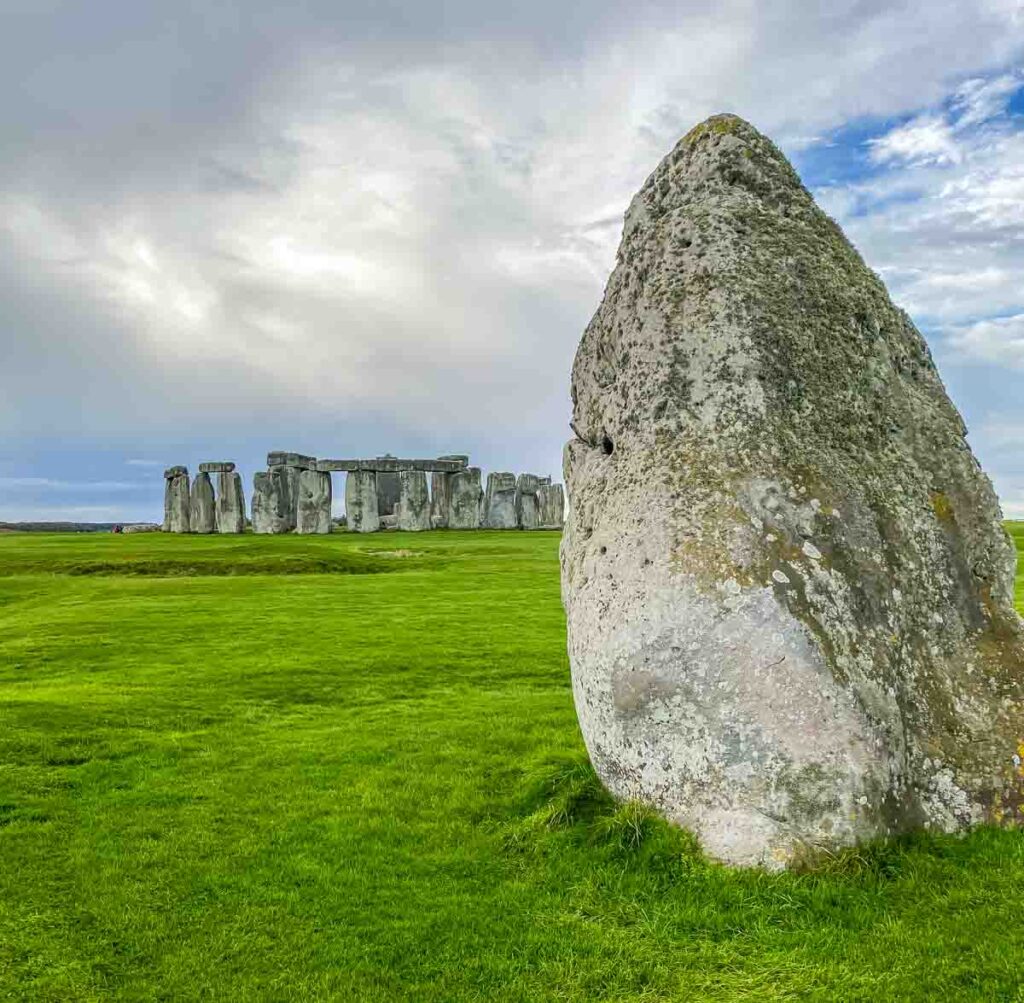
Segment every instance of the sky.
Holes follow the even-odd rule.
[[[335,457],[467,453],[484,469],[558,474],[568,420],[571,359],[613,264],[626,204],[660,160],[692,125],[718,111],[740,113],[778,142],[822,205],[836,219],[921,329],[1009,517],[1024,513],[1024,0],[891,0],[658,2],[310,0],[0,1],[0,520],[160,521],[165,465],[225,459],[239,463],[247,489],[271,448]]]

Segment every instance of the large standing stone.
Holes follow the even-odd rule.
[[[301,534],[326,534],[332,531],[331,513],[332,501],[332,482],[330,473],[304,469],[299,474],[297,486],[297,516],[296,531]]]
[[[277,489],[279,496],[279,510],[282,527],[274,532],[288,532],[296,529],[298,514],[299,490],[299,479],[302,472],[309,468],[286,464],[270,466],[269,471],[277,481]]]
[[[399,473],[383,471],[378,471],[376,480],[377,486],[378,512],[380,516],[393,515],[397,514],[397,507],[401,498],[401,483]],[[393,459],[389,453],[380,459]]]
[[[398,529],[408,531],[430,530],[430,502],[425,471],[402,471],[400,475],[400,501],[396,511]]]
[[[515,501],[517,523],[520,528],[526,530],[538,529],[540,525],[540,512],[538,495],[541,484],[540,478],[536,475],[530,474],[522,474],[517,478]]]
[[[966,443],[964,425],[944,390],[925,342],[836,226],[815,204],[778,148],[741,119],[718,115],[691,131],[658,167],[628,208],[618,259],[599,309],[584,334],[573,369],[574,432],[565,457],[571,509],[561,553],[574,690],[581,726],[597,771],[617,796],[642,798],[699,835],[711,855],[733,863],[782,866],[807,846],[838,845],[923,826],[950,831],[981,821],[1021,822],[1024,799],[1019,745],[1024,735],[1024,645],[1013,601],[1014,556],[992,488]]]
[[[209,474],[205,472],[197,474],[192,484],[190,499],[190,526],[191,532],[199,534],[209,534],[214,532],[216,527],[216,520],[215,499],[213,485]]]
[[[483,494],[481,488],[481,469],[476,467],[469,467],[464,470],[450,475],[449,483],[450,501],[448,524],[449,529],[476,529],[480,528]]]
[[[516,479],[514,473],[502,472],[488,474],[483,523],[484,527],[490,529],[513,529],[517,527],[516,510]]]
[[[431,508],[430,515],[432,528],[447,528],[451,502],[450,479],[452,474],[441,472],[433,472],[431,476]],[[438,458],[442,460],[454,460],[468,462],[469,456],[462,454],[449,454]]]
[[[257,472],[254,476],[252,507],[252,522],[253,532],[257,534],[280,534],[288,532],[294,528],[295,523],[288,478],[285,467],[275,467],[270,470]]]
[[[380,527],[380,517],[377,505],[376,473],[372,471],[351,471],[346,476],[345,499],[347,526],[349,531],[366,533],[378,531]]]
[[[218,473],[216,496],[216,529],[219,534],[239,534],[245,531],[245,502],[241,475],[237,472],[222,471]]]
[[[164,471],[165,483],[164,516],[163,528],[165,532],[180,533],[190,533],[190,482],[187,468],[183,466],[174,466]]]
[[[538,500],[540,529],[562,529],[564,520],[565,504],[564,487],[560,484],[552,484],[550,478],[543,478],[538,490]]]

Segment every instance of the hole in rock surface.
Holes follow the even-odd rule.
[[[602,450],[605,455],[611,455],[614,450],[614,445],[611,439],[606,432],[602,434],[601,445]]]

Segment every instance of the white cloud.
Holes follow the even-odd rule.
[[[958,350],[973,358],[1024,370],[1024,312],[1013,316],[980,321],[951,331],[947,335],[951,344]]]

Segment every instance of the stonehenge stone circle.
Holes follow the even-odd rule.
[[[480,529],[483,496],[481,488],[481,469],[476,467],[469,467],[464,470],[451,475],[449,482],[450,501],[448,523],[449,529]]]
[[[485,529],[513,529],[517,527],[516,510],[516,476],[511,472],[496,472],[488,475],[487,482],[483,523]]]
[[[217,475],[216,502],[216,531],[221,534],[239,534],[245,531],[245,502],[241,475],[233,470],[235,464],[224,464],[231,467],[231,471],[225,470],[219,471]]]
[[[515,499],[516,521],[519,528],[526,530],[532,530],[540,527],[540,512],[538,494],[540,487],[540,479],[537,475],[529,474],[522,474],[517,478]]]
[[[163,527],[165,532],[178,533],[188,533],[190,529],[190,482],[187,468],[183,466],[174,466],[164,471],[165,483],[164,518]]]
[[[397,506],[400,500],[401,492],[400,473],[382,471],[377,473],[377,483],[378,511],[381,516],[397,514]],[[394,459],[390,455],[380,458],[383,459]]]
[[[502,473],[488,478],[491,505],[485,505],[480,468],[469,468],[467,454],[451,454],[432,459],[401,459],[390,455],[373,459],[319,459],[296,452],[272,451],[267,454],[268,469],[254,474],[251,525],[256,534],[319,534],[332,532],[332,472],[347,474],[345,490],[348,529],[359,533],[395,528],[416,532],[433,528],[480,528],[489,507],[500,528],[544,529],[544,491],[552,486],[550,478]],[[232,461],[201,462],[196,480],[191,484],[186,466],[174,466],[165,471],[164,532],[245,533],[246,520],[242,480]],[[379,487],[382,477],[395,478],[399,497],[391,514],[381,510],[390,496]],[[561,507],[556,521],[547,525],[561,527]],[[216,492],[210,475],[217,474]],[[561,506],[561,485],[556,485],[559,501]],[[426,475],[431,474],[430,491]]]
[[[398,476],[400,480],[400,498],[396,512],[398,529],[408,531],[420,531],[430,529],[430,500],[428,491],[426,473],[421,471],[403,471]]]
[[[326,534],[332,531],[331,513],[332,501],[332,483],[330,474],[312,469],[304,469],[299,472],[297,487],[297,507],[296,532],[300,534]]]
[[[1024,642],[1013,602],[1014,556],[992,487],[975,459],[922,336],[831,219],[822,212],[776,146],[740,118],[717,115],[691,130],[652,173],[627,210],[617,261],[598,310],[581,338],[572,373],[573,439],[565,449],[565,473],[571,505],[562,545],[562,578],[575,702],[594,766],[616,797],[639,798],[698,835],[709,855],[732,864],[782,867],[808,851],[919,828],[954,832],[978,822],[1021,824],[1024,799],[1020,744],[1024,736]]]
[[[357,470],[347,473],[345,489],[345,504],[348,530],[361,533],[376,532],[380,527],[380,518],[377,506],[376,472],[372,470]]]
[[[216,528],[216,518],[214,490],[209,473],[201,472],[196,475],[191,488],[190,503],[190,531],[199,534],[209,534],[214,532]]]

